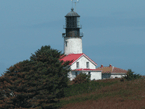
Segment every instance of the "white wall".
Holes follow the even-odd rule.
[[[96,72],[91,72],[91,80],[98,80],[102,79],[102,75],[101,71],[99,72],[100,71]]]
[[[102,79],[117,78],[121,78],[127,75],[123,74],[102,74]]]
[[[121,78],[125,76],[124,74],[111,74],[111,77],[109,78],[116,78],[114,77],[118,78]]]
[[[73,70],[78,68],[76,68],[76,63],[79,62],[79,68],[86,68],[86,62],[89,62],[89,69],[96,69],[96,65],[95,65],[85,57],[83,55],[81,58],[71,65],[71,69]]]
[[[89,62],[89,69],[96,69],[96,65],[94,64],[84,56],[81,57],[75,62],[70,66],[71,70],[73,70],[77,69],[77,68],[76,63],[79,62],[79,68],[78,69],[82,69],[80,68],[85,69],[87,68],[86,63]],[[91,78],[89,79],[93,80],[93,79],[97,80],[102,79],[102,72],[100,71],[96,72],[98,71],[90,71],[91,75]],[[70,80],[74,80],[72,79],[76,78],[76,71],[71,71],[70,73],[69,71],[69,76]],[[82,72],[88,74],[89,71],[84,71]],[[77,74],[79,74],[83,71],[77,71]]]
[[[71,71],[69,72],[68,73],[68,77],[71,81],[73,78],[73,76]]]
[[[80,37],[78,38],[77,36],[76,38],[72,37],[65,37],[64,40],[64,54],[68,55],[69,54],[73,53],[76,54],[84,52],[82,50],[82,38]],[[66,44],[67,41],[67,46]]]

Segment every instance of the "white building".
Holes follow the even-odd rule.
[[[82,40],[83,34],[81,33],[80,32],[81,27],[80,22],[80,17],[72,8],[70,12],[65,16],[66,18],[66,25],[64,26],[66,31],[66,32],[62,34],[64,38],[64,54],[67,56],[64,56],[61,60],[65,61],[69,61],[73,60],[73,61],[70,65],[71,70],[68,74],[70,80],[73,80],[76,76],[82,72],[83,73],[85,73],[91,76],[91,80],[96,79],[94,80],[102,79],[102,75],[101,70],[97,69],[96,68],[97,64],[87,56],[83,53],[82,44]]]
[[[119,68],[115,67],[110,64],[109,66],[105,66],[105,68],[102,64],[101,67],[97,68],[101,70],[102,70],[102,79],[106,79],[115,78],[121,78],[127,75],[127,70],[126,70]]]
[[[93,80],[97,80],[102,79],[102,74],[100,69],[96,69],[97,64],[87,56],[83,53],[79,53],[81,54],[71,54],[67,55],[60,60],[66,61],[70,61],[73,60],[71,64],[70,62],[70,68],[71,70],[68,74],[68,75],[71,81],[72,80],[78,75],[78,74],[83,73],[90,75],[90,79]]]

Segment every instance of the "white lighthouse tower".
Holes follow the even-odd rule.
[[[66,31],[66,32],[61,35],[64,37],[64,53],[65,55],[72,54],[78,54],[83,53],[82,48],[82,40],[83,34],[81,33],[80,32],[81,27],[80,22],[80,16],[75,12],[74,11],[73,7],[71,10],[71,12],[70,12],[65,16],[66,20],[66,23],[64,27]]]

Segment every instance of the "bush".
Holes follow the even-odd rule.
[[[81,73],[78,75],[77,76],[74,80],[73,78],[72,84],[77,84],[84,83],[88,83],[90,80],[90,75],[86,75],[85,73]]]
[[[129,81],[132,80],[141,78],[141,75],[137,74],[134,74],[134,71],[133,73],[131,69],[128,69],[127,76],[126,76],[122,79],[125,79]]]
[[[118,80],[114,80],[112,79],[110,80],[106,79],[108,80],[103,80],[91,81],[86,83],[76,84],[70,85],[66,88],[65,89],[64,91],[65,97],[75,96],[78,95],[92,92],[98,90],[96,89],[101,89],[99,88],[107,86],[118,83]]]

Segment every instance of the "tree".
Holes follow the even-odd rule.
[[[68,66],[70,62],[69,61],[65,62],[59,60],[63,55],[60,51],[53,49],[50,48],[50,46],[42,46],[40,50],[39,48],[30,58],[30,60],[25,60],[14,65],[9,68],[8,69],[1,79],[1,83],[3,87],[3,88],[0,89],[0,91],[4,91],[1,97],[1,99],[3,102],[1,108],[29,108],[49,109],[58,108],[54,105],[59,101],[58,99],[64,96],[63,91],[64,88],[67,87],[68,77],[67,79],[67,74],[70,70]]]
[[[138,74],[134,74],[134,71],[133,73],[131,69],[128,69],[127,74],[128,75],[123,78],[127,80],[128,80],[128,81],[141,78],[142,77]]]

